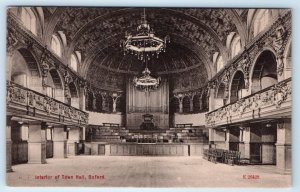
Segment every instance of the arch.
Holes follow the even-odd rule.
[[[180,109],[179,104],[179,99],[176,97],[172,97],[170,100],[170,114],[178,113],[179,111],[179,107]]]
[[[103,99],[101,94],[97,94],[95,95],[96,105],[96,110],[97,112],[101,112],[103,109],[102,110],[102,105]]]
[[[235,35],[231,43],[231,54],[232,58],[238,54],[240,52],[241,48],[241,40],[239,35]]]
[[[22,7],[21,10],[21,20],[26,28],[30,31],[35,35],[37,35],[37,18],[35,14],[30,7]]]
[[[230,91],[230,103],[236,102],[236,101],[245,96],[246,96],[245,89],[245,84],[244,75],[242,71],[238,70],[234,75],[231,82]]]
[[[201,103],[200,100],[200,96],[201,95],[198,94],[194,95],[193,100],[193,111],[196,112],[200,112]]]
[[[268,50],[264,50],[264,51],[260,53],[256,60],[252,70],[251,85],[251,93],[254,93],[265,88],[275,84],[278,82],[277,71],[277,66],[276,57],[274,53],[272,51]]]
[[[126,111],[126,96],[124,96],[122,95],[121,97],[117,98],[116,105],[116,111],[119,112],[125,113]]]
[[[107,108],[107,112],[113,112],[113,98],[111,96],[107,96],[106,99]]]
[[[252,38],[259,34],[261,32],[268,28],[272,23],[272,9],[250,9],[248,13],[247,21],[247,25],[248,29],[250,32],[249,34],[251,34],[250,38]]]
[[[85,103],[86,105],[85,106],[86,110],[91,111],[93,110],[93,102],[94,96],[92,92],[88,91],[85,99]]]
[[[52,35],[51,44],[51,48],[55,54],[59,56],[60,57],[62,57],[62,45],[61,41],[58,37],[57,35]]]
[[[79,62],[77,57],[74,53],[71,55],[70,66],[73,70],[77,72]]]
[[[223,57],[220,55],[219,55],[216,61],[217,71],[217,72],[221,70],[222,68],[223,70],[224,64]]]
[[[22,47],[16,50],[12,58],[12,63],[9,70],[10,70],[10,77],[8,77],[10,80],[16,83],[26,87],[31,88],[39,92],[42,85],[41,84],[40,75],[38,65],[34,56],[28,49]]]
[[[227,97],[226,99],[225,91],[226,87],[224,83],[220,83],[217,90],[215,97],[215,102],[216,102],[215,106],[216,104],[215,108],[218,108],[224,106],[226,103]]]
[[[53,83],[53,88],[55,88],[54,94],[53,97],[58,100],[62,102],[64,102],[64,87],[63,80],[59,72],[54,68],[53,68],[49,70],[49,75],[51,76]]]
[[[209,99],[208,95],[206,91],[204,91],[201,97],[201,107],[200,112],[204,112],[209,110]]]
[[[77,89],[77,88],[74,82],[70,82],[69,84],[69,88],[71,96],[69,103],[70,105],[74,107],[79,108],[79,95]]]
[[[189,113],[190,111],[190,100],[189,96],[185,96],[185,98],[184,96],[182,101],[183,107],[183,113]]]

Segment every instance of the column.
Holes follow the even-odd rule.
[[[241,153],[241,158],[251,159],[250,158],[250,140],[251,142],[250,138],[251,140],[250,135],[250,127],[244,127],[243,129],[243,133],[244,149],[244,153]]]
[[[42,123],[38,121],[34,122],[30,122],[28,128],[28,163],[42,163],[42,164],[46,163],[46,128],[45,123]]]
[[[213,135],[215,147],[221,149],[228,149],[226,148],[227,146],[227,133],[226,129],[222,130],[219,130],[213,129]]]
[[[230,129],[226,129],[225,134],[225,149],[228,150],[229,150],[230,138]]]
[[[241,157],[242,159],[245,155],[245,150],[244,135],[243,137],[244,133],[244,127],[239,127],[240,130],[238,131],[240,131],[239,136],[239,145],[238,147],[240,153],[241,151]]]
[[[12,148],[11,131],[11,120],[12,116],[6,116],[6,172],[12,172]]]
[[[95,111],[96,109],[96,97],[94,93],[93,95],[92,106],[92,110]],[[102,109],[103,109],[103,108],[102,107]]]
[[[183,97],[179,97],[178,100],[179,98],[179,113],[183,113]]]
[[[193,97],[191,97],[190,100],[190,112],[193,112]]]
[[[67,127],[62,125],[58,125],[60,126],[55,126],[53,130],[53,158],[67,158]]]
[[[77,155],[78,153],[78,148],[77,144],[79,143],[80,137],[80,127],[70,127],[70,129],[68,133],[69,135],[69,137],[67,141],[67,150],[69,155]]]
[[[283,174],[287,174],[291,173],[291,126],[291,119],[285,119],[283,120],[277,124],[277,134],[276,153],[276,166],[278,170],[278,172]]]
[[[116,105],[118,97],[112,97],[113,101],[113,111],[115,114],[116,110]]]

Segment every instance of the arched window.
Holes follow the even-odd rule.
[[[252,82],[251,93],[254,93],[261,90],[273,85],[277,83],[278,82],[277,71],[277,67],[276,56],[271,51],[267,50],[263,52],[262,52],[259,57],[258,57],[253,70],[252,78]]]
[[[255,18],[253,22],[254,26],[253,31],[254,36],[255,36],[262,31],[268,27],[271,23],[271,10],[266,9],[263,9],[259,10],[255,17]]]
[[[235,56],[240,52],[241,48],[241,41],[239,36],[235,36],[233,40],[232,39],[231,50],[231,54],[233,58]]]
[[[61,43],[57,36],[55,35],[52,36],[51,44],[51,48],[55,54],[57,54],[60,58],[62,55],[62,50]]]
[[[245,85],[244,76],[243,72],[239,71],[237,71],[234,76],[232,80],[230,93],[230,101],[231,103],[235,102],[240,99],[246,96],[246,92]]]
[[[29,8],[27,8],[25,7],[21,9],[21,20],[26,28],[32,32],[33,34],[37,35],[37,34],[36,17],[32,10]]]
[[[221,70],[224,66],[224,64],[222,56],[219,55],[216,61],[217,71],[217,72]]]
[[[78,61],[76,56],[77,55],[73,54],[71,56],[71,66],[70,66],[73,70],[77,72],[78,65]]]

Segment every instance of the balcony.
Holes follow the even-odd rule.
[[[7,81],[7,114],[33,119],[50,122],[54,122],[55,123],[60,122],[67,125],[84,125],[88,124],[88,113],[82,111],[59,101],[37,92],[9,81]]]
[[[234,103],[231,103],[213,111],[206,113],[206,126],[211,127],[215,127],[230,124],[245,122],[252,120],[269,119],[289,117],[291,116],[292,104],[292,86],[291,77],[274,85],[253,94],[243,98]]]

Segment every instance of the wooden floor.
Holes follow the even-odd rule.
[[[200,157],[160,157],[114,156],[76,156],[65,159],[47,159],[48,164],[24,164],[12,166],[15,172],[7,173],[7,184],[10,186],[86,186],[109,187],[205,187],[289,187],[291,184],[291,175],[281,175],[276,172],[276,166],[233,166],[222,164],[215,164],[203,159]]]

